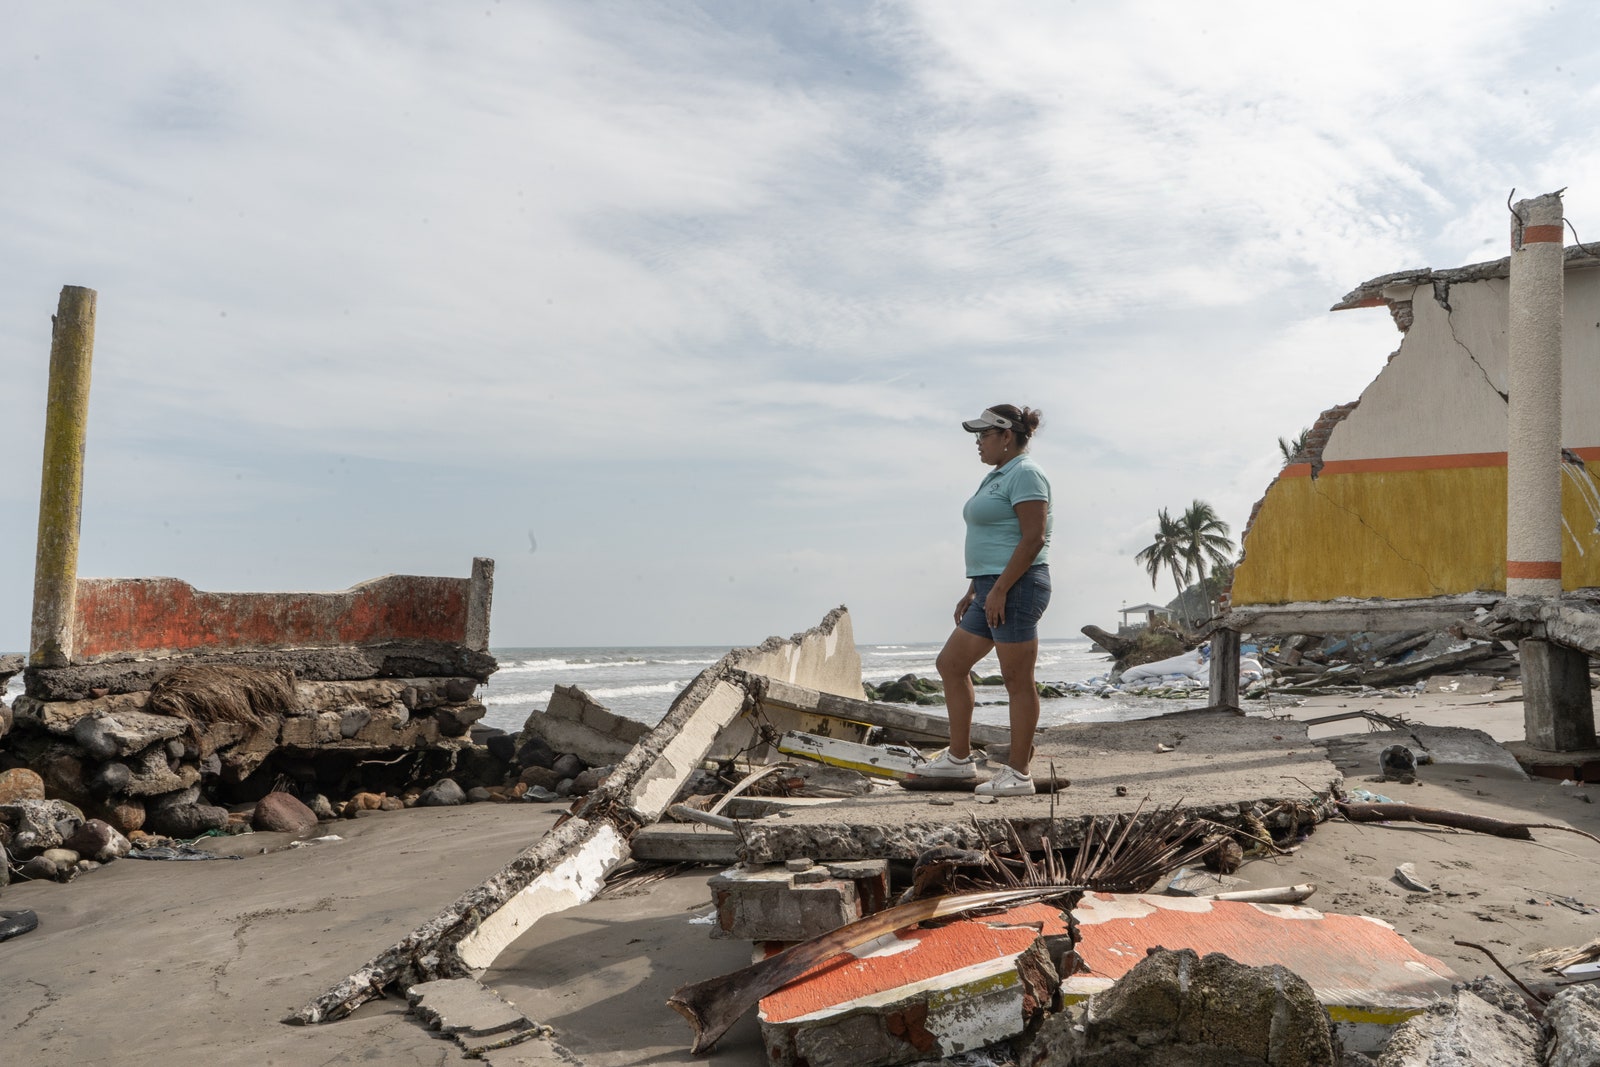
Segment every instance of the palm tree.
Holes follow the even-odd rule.
[[[1305,451],[1311,428],[1303,428],[1297,437],[1291,440],[1280,437],[1278,443],[1285,465],[1290,464]]]
[[[1152,590],[1156,588],[1158,578],[1164,568],[1169,570],[1176,585],[1180,599],[1191,573],[1191,566],[1185,551],[1182,526],[1171,518],[1164,507],[1158,514],[1158,528],[1154,541],[1136,554],[1136,560],[1143,564],[1152,582]]]
[[[1234,544],[1228,536],[1230,527],[1219,519],[1211,505],[1196,499],[1177,522],[1181,553],[1188,569],[1197,575],[1200,586],[1205,589],[1208,567],[1215,569],[1229,564]]]

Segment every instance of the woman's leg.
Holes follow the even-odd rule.
[[[950,724],[950,755],[958,759],[966,759],[970,754],[970,734],[975,697],[971,676],[972,668],[995,647],[994,642],[958,628],[952,632],[936,661],[936,668],[943,682],[947,712]]]
[[[1034,737],[1040,714],[1040,700],[1034,677],[1039,642],[1035,639],[1027,642],[998,643],[994,646],[1008,694],[1010,714],[1010,736],[1009,765],[1022,774],[1028,774],[1033,751]],[[970,704],[967,718],[970,723]]]

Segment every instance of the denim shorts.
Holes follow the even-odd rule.
[[[984,575],[973,578],[975,598],[959,621],[959,628],[980,637],[999,643],[1018,643],[1036,640],[1038,623],[1050,601],[1051,582],[1048,564],[1038,564],[1031,567],[1007,592],[1004,621],[996,627],[989,627],[984,608],[985,600],[1000,575]]]

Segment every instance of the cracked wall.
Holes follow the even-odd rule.
[[[1363,597],[1413,598],[1505,589],[1507,512],[1508,260],[1452,271],[1421,271],[1375,279],[1335,307],[1406,307],[1411,318],[1400,348],[1328,437],[1318,470],[1305,461],[1290,464],[1268,488],[1242,540],[1245,555],[1235,575],[1231,602],[1237,606]],[[1600,585],[1600,401],[1600,262],[1575,248],[1567,251],[1563,332],[1562,442],[1568,457],[1563,476],[1563,584],[1566,590]]]

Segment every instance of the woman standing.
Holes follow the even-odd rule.
[[[962,511],[966,524],[965,563],[970,585],[955,609],[956,626],[938,657],[937,668],[944,684],[951,742],[947,750],[916,773],[927,777],[970,778],[976,774],[970,751],[970,733],[975,696],[971,673],[975,664],[994,649],[1010,699],[1010,758],[989,781],[976,785],[976,793],[998,796],[1031,795],[1036,791],[1029,772],[1040,707],[1034,674],[1038,648],[1037,626],[1052,593],[1047,556],[1052,524],[1050,483],[1026,451],[1041,418],[1039,411],[1002,404],[987,408],[978,419],[963,422],[962,427],[975,435],[980,460],[992,467]]]

